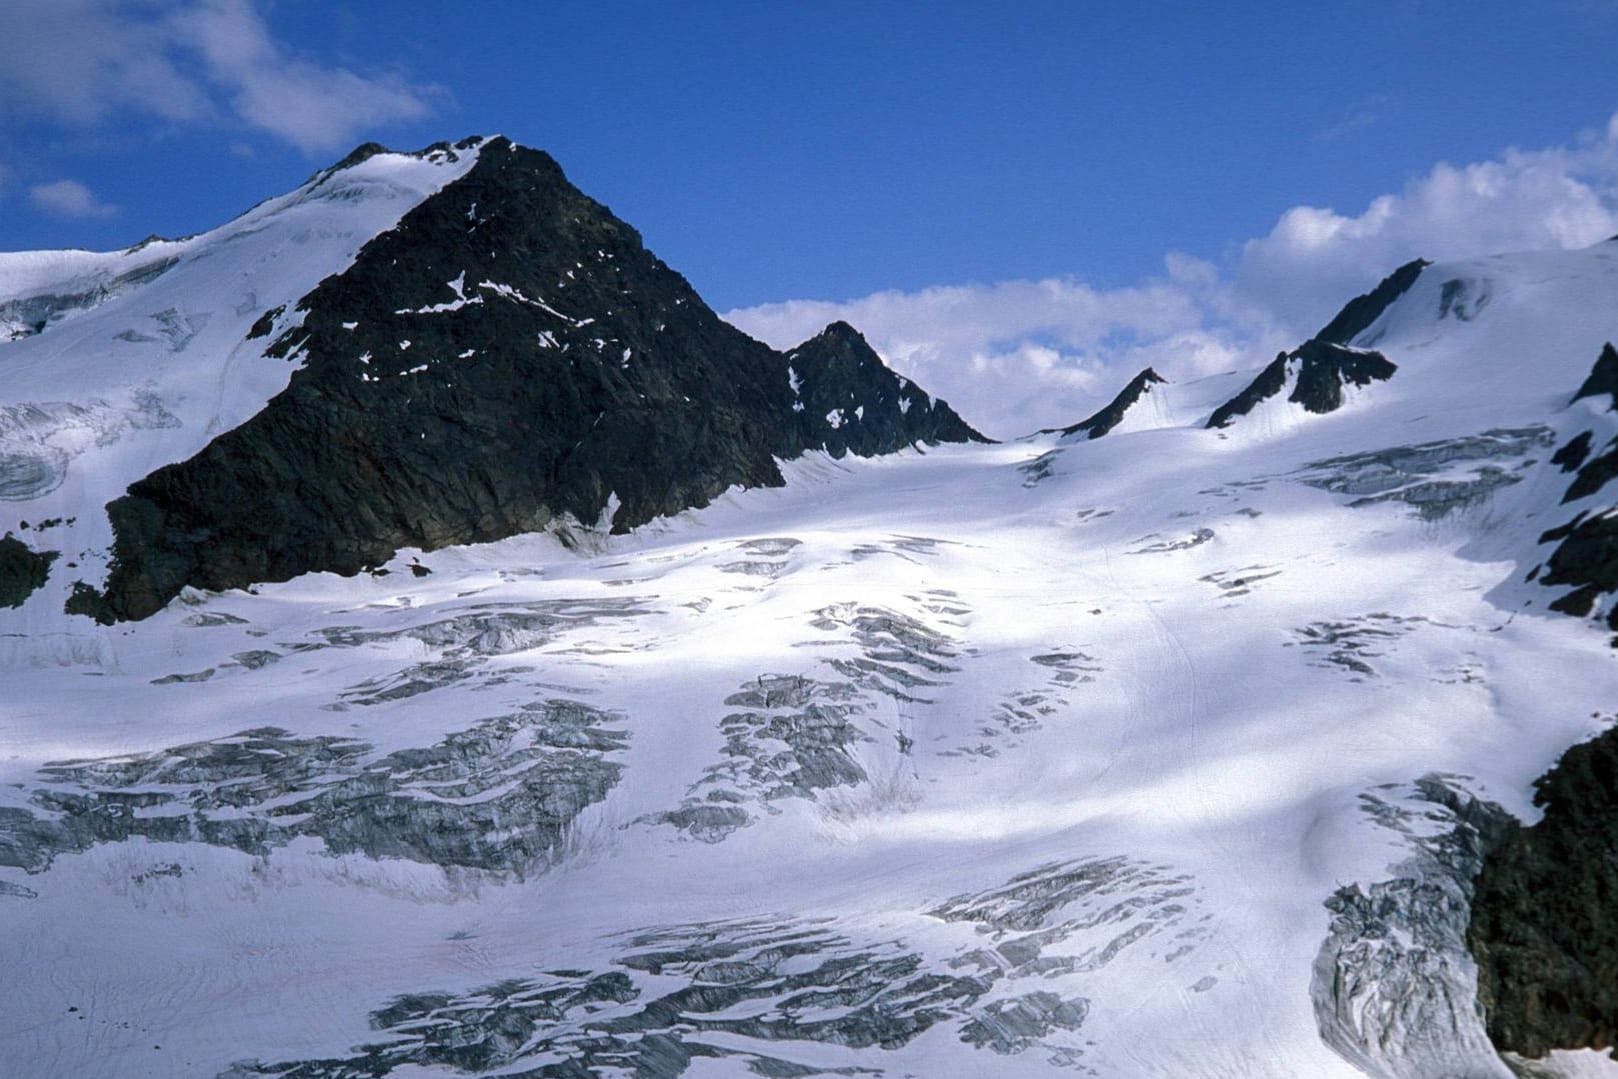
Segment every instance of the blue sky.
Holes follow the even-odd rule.
[[[628,221],[718,309],[765,337],[795,334],[824,314],[864,314],[863,328],[896,365],[954,380],[1016,378],[1069,392],[1058,407],[1079,407],[1154,343],[1203,352],[1180,373],[1194,374],[1286,337],[1408,257],[1588,242],[1615,217],[1614,144],[1618,142],[1618,3],[1576,0],[1539,4],[1389,0],[1348,5],[1111,3],[588,3],[486,0],[464,4],[322,0],[0,0],[9,41],[0,47],[0,249],[125,246],[152,232],[176,235],[212,227],[370,138],[401,148],[495,130],[552,152],[577,183]]]

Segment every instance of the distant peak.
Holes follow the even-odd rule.
[[[1290,353],[1282,352],[1239,393],[1216,409],[1205,425],[1209,430],[1229,426],[1236,418],[1247,414],[1265,400],[1280,394],[1294,374],[1296,378],[1287,400],[1301,405],[1306,412],[1321,415],[1336,411],[1343,403],[1342,389],[1346,385],[1364,387],[1375,381],[1387,381],[1397,370],[1397,366],[1379,352],[1346,346],[1320,338],[1312,338]]]
[[[343,158],[332,166],[330,171],[340,171],[357,165],[377,155],[390,152],[388,148],[379,143],[372,141],[368,141],[358,146]]]
[[[1576,401],[1588,397],[1606,395],[1613,401],[1613,408],[1618,410],[1618,352],[1610,341],[1604,346],[1593,366],[1591,372],[1571,400]]]
[[[311,178],[311,182],[318,182],[340,172],[357,166],[379,155],[392,154],[443,163],[459,161],[461,153],[498,145],[510,147],[510,142],[500,135],[488,136],[474,135],[462,139],[452,144],[447,141],[439,141],[415,151],[395,151],[375,141],[367,141],[356,147],[336,163],[318,172]]]
[[[426,158],[438,153],[462,152],[496,144],[512,145],[504,136],[497,135],[471,135],[452,143],[446,140],[437,141],[415,151],[397,151],[373,141],[362,143],[332,167],[333,171],[356,165],[379,154],[397,154],[419,158]]]
[[[152,232],[135,244],[125,249],[125,254],[134,254],[154,244],[174,242],[178,239],[187,239],[191,237],[166,237]]]
[[[1418,258],[1399,267],[1377,284],[1372,290],[1349,301],[1335,317],[1315,335],[1316,339],[1333,344],[1346,345],[1370,327],[1388,307],[1411,287],[1424,269],[1431,264],[1428,260]]]
[[[1062,435],[1074,435],[1082,433],[1092,440],[1104,436],[1121,423],[1130,407],[1149,391],[1152,384],[1168,382],[1149,366],[1135,375],[1109,404],[1093,415],[1078,423],[1066,428],[1059,429]]]
[[[862,333],[846,321],[836,320],[826,326],[818,336],[826,339],[856,342],[862,344],[868,344]]]

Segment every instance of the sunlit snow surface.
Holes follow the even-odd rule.
[[[11,516],[27,521],[74,519],[53,530],[48,544],[79,563],[77,578],[99,585],[112,536],[105,514],[80,513],[83,506],[104,506],[157,467],[189,458],[219,435],[250,418],[287,385],[300,357],[270,358],[263,353],[274,337],[302,322],[294,303],[328,275],[344,270],[364,243],[395,225],[408,210],[467,171],[477,160],[476,148],[420,156],[382,153],[343,169],[321,173],[289,194],[265,201],[219,229],[181,240],[155,240],[120,253],[74,251],[0,253],[0,515],[0,531],[14,526]],[[56,573],[50,587],[58,611],[74,574]],[[52,628],[35,620],[31,630]],[[248,336],[263,318],[262,332]]]
[[[246,593],[188,595],[145,623],[109,628],[0,610],[0,850],[16,867],[0,869],[0,1039],[11,1074],[38,1076],[804,1075],[1348,1076],[1362,1074],[1323,1042],[1310,985],[1340,887],[1389,880],[1424,833],[1416,782],[1430,776],[1531,819],[1530,784],[1564,749],[1610,722],[1618,675],[1603,632],[1543,607],[1557,593],[1523,582],[1569,478],[1547,463],[1552,448],[1588,428],[1611,435],[1605,401],[1566,404],[1618,322],[1618,246],[1436,267],[1357,343],[1382,350],[1400,369],[1324,417],[1275,397],[1222,433],[1199,426],[1251,373],[1153,389],[1151,412],[1097,442],[1040,440],[787,464],[785,489],[729,492],[713,505],[617,538],[589,528],[468,548],[399,555],[385,576],[315,576]],[[197,446],[243,391],[224,376],[214,389],[162,397]],[[1450,278],[1472,281],[1464,312],[1439,296]],[[1600,1074],[1601,1057],[1568,1054],[1568,1074]],[[146,466],[121,459],[117,477],[81,481],[116,488]],[[1467,1058],[1468,1075],[1510,1074],[1500,1062]],[[1382,454],[1453,441],[1455,453]]]

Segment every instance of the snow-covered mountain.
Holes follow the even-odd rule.
[[[549,158],[498,139],[400,155],[370,147],[211,234],[114,253],[0,255],[0,749],[0,1042],[15,1076],[1040,1076],[1481,1076],[1607,1074],[1618,1034],[1612,649],[1618,489],[1618,244],[1401,268],[1299,348],[1248,369],[1181,385],[1144,371],[1103,411],[1068,428],[995,445],[883,364],[846,324],[782,355],[726,326],[616,218],[572,188]]]

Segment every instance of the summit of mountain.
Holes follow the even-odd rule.
[[[801,400],[792,362],[719,319],[683,278],[646,249],[636,231],[572,185],[551,156],[498,137],[439,144],[409,155],[366,143],[286,197],[269,201],[220,231],[95,261],[93,284],[52,306],[37,291],[18,346],[45,348],[76,334],[86,375],[148,405],[144,419],[126,418],[114,441],[145,442],[136,432],[169,425],[186,433],[166,447],[121,446],[104,504],[54,513],[110,521],[110,558],[100,581],[81,558],[66,609],[104,621],[147,618],[187,587],[227,590],[326,570],[348,575],[385,562],[398,550],[492,541],[569,520],[620,531],[706,503],[729,488],[780,485],[779,463],[809,451],[889,453],[914,443],[981,438],[945,405],[889,371],[859,337],[808,341],[797,362],[813,398]],[[143,359],[192,379],[182,395],[212,381],[234,407],[188,422],[141,379]],[[19,449],[8,457],[16,501],[94,463]],[[27,438],[48,445],[77,413],[33,421]],[[295,282],[261,282],[265,264],[304,262]],[[214,296],[186,289],[193,272],[217,274]],[[310,231],[350,238],[350,244],[309,243]],[[122,265],[147,252],[161,258],[127,270]],[[94,326],[100,353],[82,346]],[[36,475],[32,492],[15,476]]]

